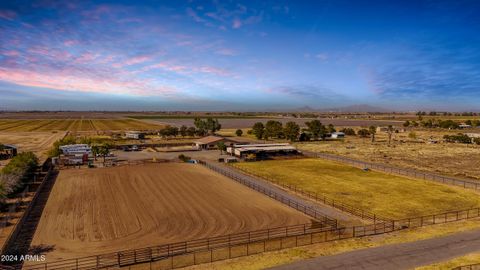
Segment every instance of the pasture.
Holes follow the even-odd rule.
[[[47,260],[52,261],[106,253],[128,249],[137,248],[262,229],[309,223],[310,218],[261,194],[198,165],[179,163],[163,163],[96,169],[74,169],[61,171],[53,188],[32,242],[32,246],[48,246],[54,249],[47,254]]]
[[[318,159],[299,159],[293,160],[251,162],[236,163],[232,165],[261,177],[272,179],[288,184],[297,186],[305,190],[318,193],[350,205],[384,216],[395,219],[445,212],[451,210],[457,210],[480,206],[480,195],[472,191],[421,180],[406,178],[373,171],[367,171],[339,163]]]
[[[301,150],[334,154],[370,162],[388,164],[401,167],[421,170],[475,180],[480,180],[480,170],[478,154],[480,150],[480,146],[472,144],[448,143],[442,142],[444,134],[455,134],[459,132],[458,130],[415,130],[411,135],[410,132],[398,133],[394,133],[391,144],[388,146],[388,136],[386,132],[377,132],[375,142],[372,143],[370,138],[362,138],[358,136],[347,136],[344,141],[312,142],[297,143],[296,146]],[[431,139],[438,141],[438,143],[427,143]],[[414,134],[416,138],[411,138]]]
[[[139,130],[160,129],[162,125],[144,122],[132,119],[85,119],[81,118],[79,119],[32,119],[28,120],[24,119],[18,120],[6,119],[0,120],[0,131],[7,132],[25,132],[40,131],[38,132],[47,131],[69,131],[73,132],[84,131],[96,131],[129,130]]]
[[[29,151],[33,152],[41,159],[47,158],[46,152],[50,149],[54,142],[60,139],[65,136],[65,132],[43,132],[33,131],[31,132],[0,132],[0,143],[7,144],[11,144],[17,146],[20,152],[25,152]]]

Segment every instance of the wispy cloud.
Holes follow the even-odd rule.
[[[8,20],[11,21],[15,19],[17,17],[17,13],[11,10],[0,10],[0,19]]]

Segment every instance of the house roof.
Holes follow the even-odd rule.
[[[225,138],[216,136],[208,136],[201,138],[195,141],[196,144],[208,144],[218,142],[224,140],[225,140]]]

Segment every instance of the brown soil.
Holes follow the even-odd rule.
[[[67,170],[61,172],[53,189],[31,245],[54,245],[54,250],[47,254],[47,262],[58,260],[112,252],[120,250],[136,248],[255,230],[311,222],[308,217],[267,197],[198,165],[174,163],[167,163],[97,169]]]

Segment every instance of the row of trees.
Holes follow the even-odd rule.
[[[24,185],[33,175],[38,165],[38,158],[31,152],[25,152],[19,154],[11,159],[9,163],[0,171],[0,199],[4,199],[11,194],[16,192],[21,189]]]
[[[328,133],[331,133],[336,131],[333,125],[324,126],[319,120],[313,120],[305,123],[308,128],[302,129],[297,123],[292,121],[287,122],[284,127],[281,122],[273,120],[268,120],[265,125],[261,122],[258,122],[253,125],[251,132],[258,139],[264,139],[266,140],[271,138],[286,139],[293,141],[297,140],[304,141],[312,139],[316,140],[320,138],[325,139]]]
[[[474,112],[465,112],[459,113],[443,112],[439,112],[431,111],[427,113],[428,112],[423,111],[419,111],[415,114],[418,116],[427,116],[425,115],[434,116],[440,115],[447,116],[475,116],[479,115],[478,113]]]
[[[159,135],[164,138],[181,136],[183,137],[204,136],[208,134],[213,134],[221,129],[221,125],[218,120],[210,117],[205,119],[197,118],[194,119],[194,127],[188,127],[183,124],[180,128],[173,126],[167,126],[159,131]]]
[[[478,145],[480,145],[480,138],[473,138],[473,139],[468,136],[464,134],[458,133],[460,134],[452,135],[444,135],[444,137],[445,141],[453,143],[460,143],[469,144],[474,143]]]
[[[451,120],[444,120],[432,118],[433,119],[422,120],[418,122],[416,121],[410,121],[408,120],[403,123],[404,128],[405,127],[417,127],[419,126],[427,128],[437,128],[454,129],[458,129],[459,127],[459,123],[455,121]],[[474,127],[476,127],[480,126],[480,120],[467,120],[466,119],[465,124],[470,125]]]

